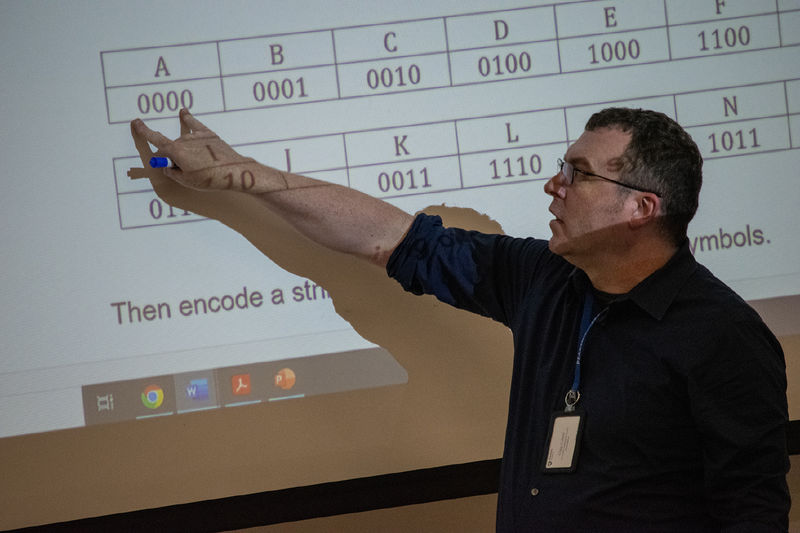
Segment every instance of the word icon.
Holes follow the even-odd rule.
[[[207,378],[200,379],[191,380],[189,384],[186,388],[186,397],[193,400],[207,400],[209,397],[209,387]]]

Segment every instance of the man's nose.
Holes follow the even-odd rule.
[[[549,195],[563,199],[566,194],[566,188],[563,183],[563,182],[560,170],[553,176],[545,182],[544,188],[544,192]]]

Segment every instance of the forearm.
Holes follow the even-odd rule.
[[[294,174],[286,173],[260,164],[254,170],[256,182],[264,185],[253,187],[253,193],[270,209],[278,214],[302,234],[319,244],[334,250],[358,256],[384,268],[389,257],[412,223],[413,217],[393,205],[350,188]]]
[[[131,123],[133,138],[140,150],[149,151],[144,140],[158,147],[158,153],[168,156],[176,163],[175,167],[162,169],[163,174],[183,186],[199,190],[228,190],[250,195],[259,199],[266,207],[275,212],[308,238],[326,247],[363,258],[384,267],[390,255],[410,226],[413,218],[392,205],[349,188],[282,171],[259,163],[238,153],[186,110],[180,110],[181,136],[173,141],[160,133],[149,129],[140,119]]]

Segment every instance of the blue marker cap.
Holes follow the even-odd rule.
[[[169,158],[165,157],[152,157],[149,163],[152,168],[159,168],[172,167],[174,166],[172,162]]]

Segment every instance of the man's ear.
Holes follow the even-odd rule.
[[[661,199],[656,195],[652,193],[640,193],[636,195],[636,203],[632,215],[628,221],[632,229],[638,229],[654,221],[659,216],[661,208]]]

